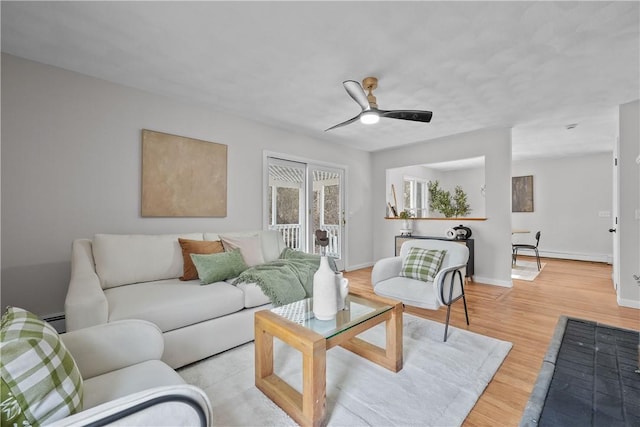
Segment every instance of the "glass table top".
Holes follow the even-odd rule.
[[[331,320],[320,320],[315,318],[312,310],[313,306],[313,298],[304,299],[296,302],[271,309],[272,312],[301,325],[327,338],[337,335],[346,330],[391,309],[391,305],[367,299],[353,295],[348,295],[346,299],[345,310],[338,311],[336,317]]]

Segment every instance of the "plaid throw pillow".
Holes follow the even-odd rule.
[[[53,327],[42,321],[32,313],[19,308],[9,307],[2,317],[0,332],[0,350],[1,354],[0,367],[2,378],[1,386],[2,426],[18,426],[47,424],[63,418],[81,410],[82,402],[82,378],[75,362]]]
[[[423,248],[412,247],[403,261],[400,276],[407,277],[424,281],[433,281],[439,270],[447,250],[421,249]]]

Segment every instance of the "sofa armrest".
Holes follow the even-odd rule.
[[[87,239],[78,239],[73,242],[71,261],[71,277],[65,301],[65,313],[66,329],[71,331],[108,322],[108,303],[95,270],[92,252],[92,242]]]
[[[382,258],[376,262],[372,270],[371,281],[373,286],[382,281],[398,276],[401,270],[402,264],[402,258],[398,256],[396,257]]]
[[[153,323],[142,320],[120,320],[90,327],[59,335],[76,362],[81,374],[84,379],[91,378],[105,373],[150,360],[160,360],[164,350],[164,338],[159,328]]]
[[[197,387],[185,384],[154,388],[123,397],[86,410],[57,421],[49,425],[59,427],[75,427],[91,425],[107,425],[154,426],[211,426],[212,412],[210,401],[204,392]]]

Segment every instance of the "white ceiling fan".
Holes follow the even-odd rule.
[[[363,124],[373,124],[378,122],[380,117],[422,122],[429,123],[432,117],[432,111],[414,110],[382,110],[378,108],[376,97],[373,95],[372,91],[377,88],[378,79],[375,77],[366,77],[363,81],[362,87],[357,81],[351,80],[344,81],[343,85],[348,94],[359,104],[362,110],[358,115],[346,121],[333,126],[324,131],[327,131],[347,125],[359,119]],[[368,95],[364,92],[366,88]]]

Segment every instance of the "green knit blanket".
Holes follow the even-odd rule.
[[[269,298],[274,306],[285,305],[312,296],[313,292],[313,277],[320,264],[320,256],[296,251],[289,248],[285,248],[278,259],[251,267],[240,274],[238,278],[234,280],[233,285],[240,283],[256,283]],[[335,261],[329,257],[330,264],[335,271]]]

